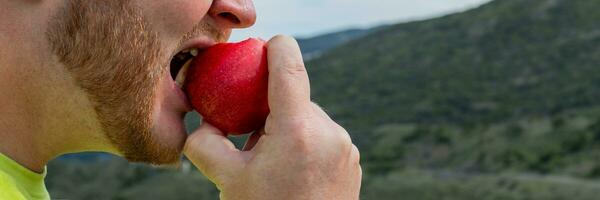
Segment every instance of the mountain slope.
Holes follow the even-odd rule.
[[[600,164],[596,163],[600,150],[600,24],[600,0],[497,0],[476,9],[435,19],[395,25],[373,33],[335,48],[307,64],[311,79],[313,98],[350,132],[361,150],[365,170],[372,175],[407,168],[455,170],[470,173],[501,173],[508,172],[554,174],[596,179],[600,177]]]
[[[383,124],[412,122],[435,123],[446,123],[493,122],[517,116],[539,114],[556,113],[568,108],[596,105],[596,100],[600,98],[600,82],[600,30],[600,1],[576,0],[498,0],[477,9],[436,19],[396,25],[390,27],[336,48],[319,58],[308,63],[315,98],[341,121],[352,128],[363,129]]]

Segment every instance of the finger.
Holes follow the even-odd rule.
[[[204,122],[192,135],[190,135],[186,141],[184,148],[184,152],[186,156],[200,170],[216,184],[222,178],[217,176],[224,175],[238,171],[238,167],[242,166],[243,162],[242,156],[231,141],[227,138],[225,134],[220,131],[216,128],[209,124]]]
[[[297,43],[293,38],[286,36],[276,36],[268,42],[268,58],[269,74],[268,93],[269,105],[272,115],[284,117],[296,116],[310,108],[310,87],[309,80],[299,47]]]
[[[261,129],[251,134],[247,141],[242,149],[244,150],[242,151],[249,151],[253,149],[256,144],[259,140],[262,135],[264,135],[264,128]]]

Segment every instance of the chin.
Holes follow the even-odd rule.
[[[160,88],[156,94],[150,117],[146,120],[142,119],[135,121],[146,121],[151,122],[145,127],[138,127],[134,132],[135,137],[127,137],[129,142],[124,142],[119,145],[122,153],[127,160],[134,162],[139,162],[156,165],[171,165],[179,163],[182,156],[182,152],[187,136],[184,121],[185,114],[191,110],[185,100],[185,95],[177,93],[172,86],[165,86],[165,83],[171,82],[162,80],[163,84],[159,84]]]
[[[157,90],[154,102],[152,116],[152,127],[150,131],[151,135],[149,147],[152,155],[148,155],[149,159],[141,162],[161,165],[170,164],[174,164],[180,161],[183,148],[187,137],[187,133],[185,128],[184,119],[186,113],[191,111],[191,107],[184,93],[175,83],[168,73],[161,80]]]
[[[166,149],[175,150],[180,153],[185,143],[187,136],[183,120],[185,113],[171,113],[169,114],[161,114],[153,127],[152,134],[156,144],[158,145],[160,149]]]

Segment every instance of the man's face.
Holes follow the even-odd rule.
[[[188,0],[148,1],[110,0],[104,1],[68,0],[50,21],[46,35],[53,52],[59,60],[71,74],[93,104],[98,118],[108,139],[128,160],[160,164],[169,164],[179,160],[186,135],[182,119],[186,112],[190,111],[190,106],[180,88],[176,85],[170,72],[170,64],[173,56],[185,49],[193,47],[203,48],[218,42],[226,42],[233,28],[243,28],[252,25],[255,19],[254,9],[250,0]]]

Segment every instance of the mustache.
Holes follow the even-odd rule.
[[[205,21],[203,21],[195,25],[191,31],[185,34],[179,42],[178,47],[179,48],[187,41],[198,36],[206,36],[217,42],[226,42],[228,38],[228,34],[214,25]]]

